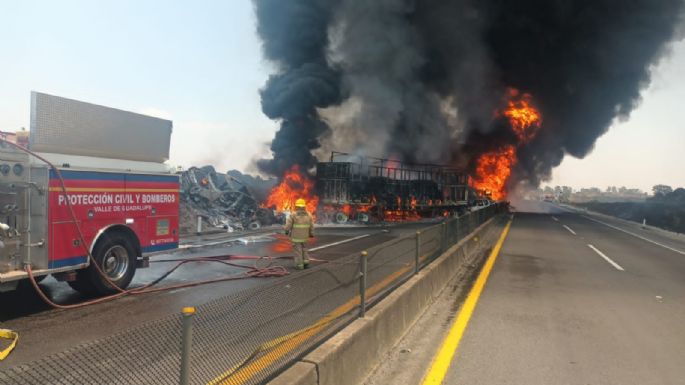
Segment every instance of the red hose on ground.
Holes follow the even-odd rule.
[[[89,263],[93,265],[99,273],[118,293],[108,296],[70,305],[61,305],[54,302],[42,291],[35,278],[30,263],[24,266],[32,285],[41,299],[50,306],[59,309],[73,309],[110,301],[128,295],[143,294],[196,286],[212,283],[258,277],[281,277],[290,273],[283,266],[271,266],[271,262],[267,267],[258,268],[257,263],[252,267],[229,263],[217,257],[199,257],[177,260],[178,264],[167,271],[154,281],[140,287],[126,290],[119,287],[104,273],[95,261],[88,247],[70,201],[68,197],[66,186],[60,170],[49,161],[43,157],[17,144],[0,137],[0,141],[28,154],[40,160],[49,166],[56,174],[60,183],[61,191],[64,195],[71,219],[76,228],[80,242],[87,254]],[[189,262],[217,262],[236,267],[245,268],[249,270],[242,274],[169,286],[160,288],[151,288],[172,273],[182,265]],[[259,260],[267,258],[271,261],[271,257],[255,257]]]
[[[49,305],[58,309],[73,309],[110,301],[128,295],[135,295],[146,294],[164,291],[197,286],[213,283],[251,278],[282,277],[289,274],[286,268],[282,266],[253,267],[240,265],[231,263],[210,257],[196,257],[191,259],[169,260],[162,260],[154,262],[178,262],[175,266],[168,270],[158,278],[151,282],[140,287],[129,289],[116,294],[72,305],[61,305],[54,302],[46,296],[39,286],[29,264],[25,267],[29,276],[29,280],[41,299]],[[198,281],[156,288],[153,287],[171,274],[181,266],[191,262],[216,262],[235,267],[245,268],[249,270],[238,275]]]

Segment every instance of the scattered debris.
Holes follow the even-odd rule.
[[[199,168],[193,167],[181,173],[181,181],[180,228],[182,233],[194,233],[197,228],[197,216],[202,217],[203,228],[210,227],[224,229],[228,231],[241,230],[256,230],[263,226],[269,226],[281,220],[274,214],[273,210],[260,207],[260,199],[254,194],[268,189],[276,183],[272,180],[266,180],[244,175],[234,169],[226,174],[218,173],[211,165]]]

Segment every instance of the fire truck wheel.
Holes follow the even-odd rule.
[[[129,238],[124,234],[113,232],[104,236],[97,243],[93,251],[93,257],[100,268],[108,277],[110,281],[115,284],[121,289],[125,289],[131,282],[135,273],[136,265],[136,252]],[[109,283],[94,266],[90,266],[87,270],[90,282],[98,295],[109,295],[119,292],[109,284]]]

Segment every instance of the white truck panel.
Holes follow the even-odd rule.
[[[63,167],[67,165],[71,168],[84,169],[102,171],[125,171],[149,173],[175,173],[176,170],[164,163],[148,162],[108,158],[47,153],[36,153],[56,166]],[[39,165],[44,165],[41,160],[31,157],[32,164]]]
[[[31,120],[29,144],[32,151],[51,153],[162,163],[169,159],[169,151],[172,126],[171,121],[116,109],[32,91],[31,98]]]

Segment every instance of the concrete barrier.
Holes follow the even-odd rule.
[[[375,367],[383,355],[397,344],[422,313],[440,294],[454,276],[467,264],[484,255],[493,246],[499,235],[498,216],[482,225],[467,237],[452,247],[369,310],[364,318],[357,319],[269,383],[269,385],[355,385],[361,383]]]
[[[305,385],[316,385],[318,382],[318,378],[315,364],[303,362],[297,362],[269,383],[271,385],[290,385],[294,384]]]

